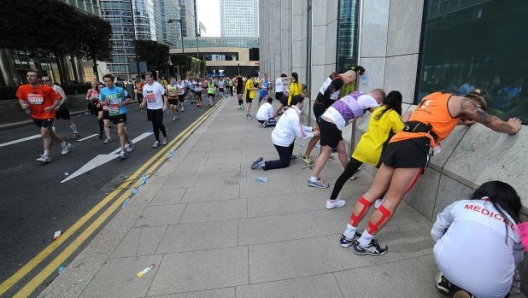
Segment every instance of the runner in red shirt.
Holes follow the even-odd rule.
[[[41,157],[36,160],[43,163],[47,163],[51,161],[50,157],[51,139],[62,144],[62,149],[61,154],[68,154],[71,146],[71,144],[67,143],[56,133],[52,129],[55,119],[55,108],[60,104],[61,96],[48,86],[39,84],[41,77],[37,71],[32,70],[27,72],[26,79],[27,77],[28,84],[21,85],[18,89],[16,95],[19,100],[19,103],[24,110],[29,108],[31,117],[36,125],[40,128],[41,135],[42,135],[44,151]]]

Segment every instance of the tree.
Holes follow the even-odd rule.
[[[80,44],[80,47],[84,57],[93,61],[94,74],[96,78],[98,77],[97,70],[97,60],[107,60],[111,57],[112,47],[111,37],[112,33],[112,29],[111,24],[107,21],[95,16],[87,14],[84,14],[82,23],[86,25],[81,28],[81,30],[78,34],[80,35],[82,40]]]
[[[169,47],[152,40],[136,40],[135,43],[136,54],[140,61],[146,61],[148,70],[153,71],[160,70],[164,70],[168,68],[169,54]]]

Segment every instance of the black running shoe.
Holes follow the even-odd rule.
[[[372,239],[368,246],[365,247],[361,246],[359,242],[357,242],[354,246],[354,253],[358,255],[367,255],[365,254],[376,256],[385,254],[389,248],[385,245],[381,246],[376,239]]]
[[[357,232],[356,232],[352,239],[348,239],[344,234],[341,236],[340,242],[340,246],[346,248],[347,248],[356,243],[356,242],[361,236],[361,234]]]
[[[252,163],[251,168],[252,169],[257,169],[257,168],[262,161],[263,161],[263,157],[260,157]]]

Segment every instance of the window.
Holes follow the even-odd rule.
[[[488,112],[506,120],[511,117],[521,117],[524,123],[528,123],[528,93],[526,89],[526,79],[528,79],[528,60],[525,55],[528,51],[528,36],[524,31],[528,26],[528,20],[525,16],[528,12],[528,0],[510,0],[507,5],[502,0],[476,1],[438,1],[428,0],[426,13],[416,96],[416,102],[430,92],[443,91],[464,95],[475,89],[479,89],[488,102]]]

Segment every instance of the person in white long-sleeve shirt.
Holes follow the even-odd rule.
[[[274,115],[274,110],[272,105],[271,104],[273,100],[271,97],[268,97],[265,103],[262,104],[259,108],[256,114],[256,118],[259,123],[261,123],[262,128],[263,127],[272,127],[276,126],[277,121],[275,120]]]
[[[431,231],[432,238],[437,242],[434,247],[434,256],[440,272],[436,279],[438,289],[446,293],[453,292],[461,297],[496,298],[507,296],[511,287],[516,267],[523,260],[523,250],[520,238],[514,227],[518,223],[522,206],[520,198],[513,187],[506,183],[499,181],[491,181],[483,184],[471,195],[469,200],[456,201],[447,207],[438,215]]]
[[[305,139],[309,139],[315,136],[319,135],[319,131],[315,131],[312,127],[302,125],[300,114],[303,106],[304,98],[300,96],[293,96],[291,102],[291,108],[286,111],[279,120],[271,135],[272,141],[279,155],[279,160],[263,161],[265,160],[261,157],[251,164],[251,169],[261,168],[267,170],[289,167],[291,157],[293,152],[295,138],[300,137]]]

